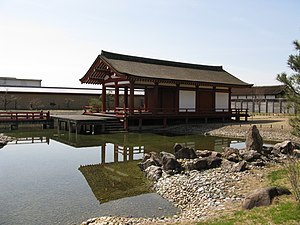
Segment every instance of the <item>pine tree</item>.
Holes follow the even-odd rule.
[[[292,106],[295,108],[296,112],[300,112],[300,42],[296,40],[293,43],[297,53],[293,55],[290,55],[287,62],[288,65],[294,73],[290,75],[285,74],[287,73],[282,73],[277,75],[277,80],[284,84],[285,86],[285,94],[288,100],[290,106]],[[300,136],[300,115],[298,115],[293,118],[290,119],[290,124],[293,128],[293,134],[299,136]]]

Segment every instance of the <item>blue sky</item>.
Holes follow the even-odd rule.
[[[215,65],[222,65],[224,69],[246,82],[258,85],[265,85],[278,84],[275,79],[277,74],[283,72],[291,73],[286,64],[288,55],[296,53],[291,42],[296,39],[300,40],[300,0],[294,0],[164,0],[112,0],[108,1],[92,0],[0,0],[0,76],[6,76],[22,78],[42,79],[42,86],[58,86],[83,87],[79,81],[97,56],[103,50],[125,54],[200,64]]]

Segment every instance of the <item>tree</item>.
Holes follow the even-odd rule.
[[[89,99],[89,106],[92,106],[92,112],[100,112],[101,104],[102,106],[101,96],[97,98],[93,98]]]
[[[300,45],[299,41],[294,41],[293,43],[297,52],[297,54],[289,56],[287,64],[291,69],[294,73],[289,76],[285,73],[278,74],[276,79],[285,85],[285,94],[288,100],[289,104],[293,106],[297,112],[299,112],[300,106]],[[293,190],[296,201],[300,206],[300,163],[298,158],[294,154],[290,154],[286,163],[286,167],[289,180]],[[290,124],[293,128],[293,134],[299,136],[300,136],[300,116],[296,115],[295,117],[290,119]]]
[[[5,89],[5,91],[2,95],[1,93],[0,100],[0,102],[3,103],[3,109],[6,110],[7,110],[9,104],[13,102],[15,102],[19,99],[17,97],[13,95],[9,95],[8,93],[8,89]]]
[[[287,63],[290,68],[293,72],[290,76],[285,73],[278,74],[276,79],[285,85],[285,94],[289,103],[289,105],[294,107],[297,113],[300,109],[300,42],[296,40],[296,41],[293,42],[295,49],[297,53],[293,55],[293,54],[289,56]],[[300,116],[298,115],[293,118],[290,119],[290,124],[293,128],[293,134],[299,136],[300,136]]]

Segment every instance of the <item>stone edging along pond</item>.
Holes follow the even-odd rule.
[[[299,155],[299,147],[294,143],[290,141],[286,141],[276,144],[272,147],[267,147],[263,146],[263,141],[256,126],[252,126],[247,133],[246,148],[244,149],[225,148],[223,153],[205,150],[196,150],[188,148],[180,144],[175,144],[174,149],[174,154],[165,152],[145,154],[144,158],[139,165],[147,178],[153,182],[153,189],[163,197],[171,202],[181,210],[180,214],[171,217],[159,218],[137,218],[115,217],[104,217],[94,218],[82,223],[95,225],[104,224],[155,224],[188,223],[195,222],[218,216],[240,209],[243,203],[250,192],[257,188],[262,187],[265,174],[270,169],[268,165],[279,163],[286,159],[286,154],[290,154],[294,153]],[[276,187],[271,187],[263,191],[274,190],[280,190],[274,195],[288,194],[289,190],[281,190]],[[273,194],[270,198],[269,205],[272,201]]]

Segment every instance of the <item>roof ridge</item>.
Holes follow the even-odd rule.
[[[281,84],[277,85],[263,85],[253,86],[253,88],[271,88],[280,87],[284,87],[284,85],[279,85]]]
[[[156,59],[143,57],[134,56],[121,54],[104,51],[102,49],[101,54],[101,56],[103,56],[109,59],[138,62],[150,64],[161,65],[177,67],[188,68],[205,70],[220,71],[224,71],[222,67],[223,66],[217,66],[203,65],[197,64],[187,63],[172,61]]]

